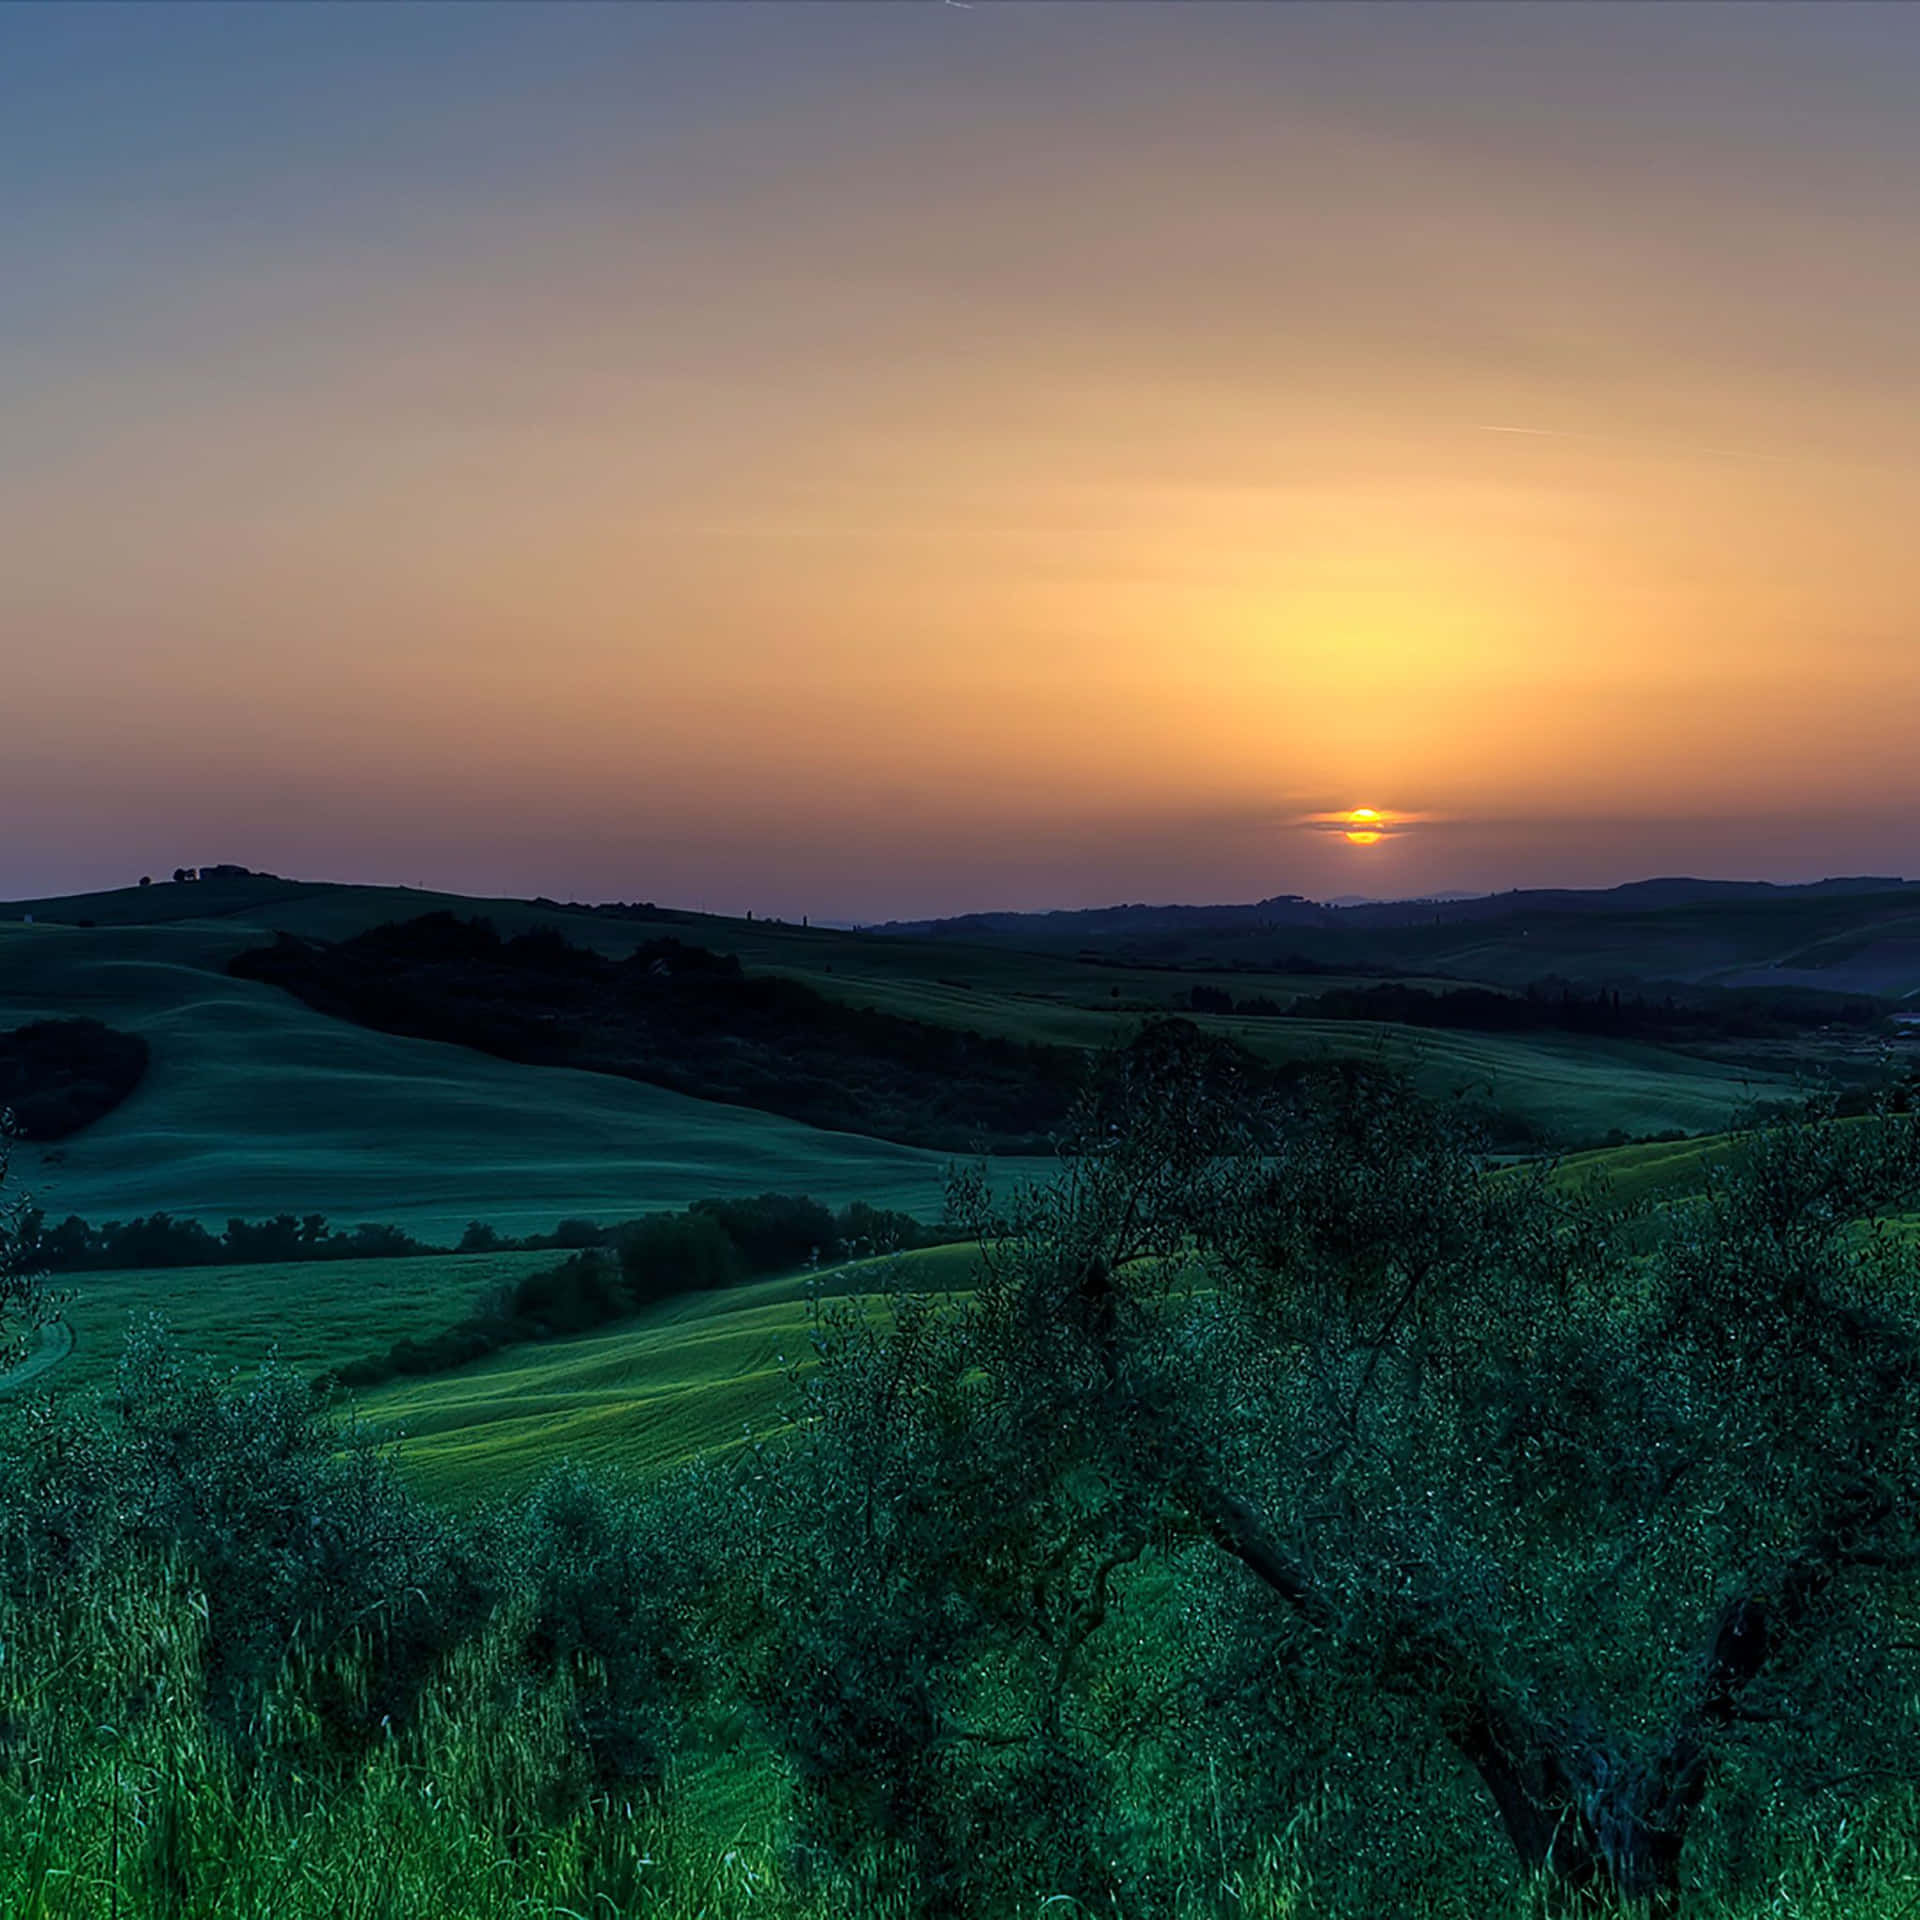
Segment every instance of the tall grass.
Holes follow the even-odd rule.
[[[180,1570],[151,1560],[101,1575],[73,1604],[44,1609],[0,1602],[0,1911],[23,1920],[118,1916],[148,1920],[503,1920],[510,1916],[723,1915],[827,1910],[775,1896],[776,1862],[770,1844],[694,1831],[685,1816],[656,1803],[602,1796],[572,1810],[552,1811],[551,1783],[568,1772],[568,1684],[531,1689],[505,1656],[499,1631],[453,1651],[409,1731],[390,1735],[347,1779],[307,1771],[314,1658],[296,1650],[247,1731],[256,1756],[245,1768],[205,1712],[199,1685],[206,1610]],[[328,1653],[330,1687],[354,1684],[358,1651]]]
[[[248,1732],[257,1758],[243,1768],[199,1696],[205,1605],[179,1567],[148,1558],[104,1572],[68,1603],[47,1607],[0,1600],[0,1911],[23,1920],[593,1920],[902,1920],[927,1910],[907,1878],[878,1863],[857,1880],[820,1880],[782,1843],[777,1819],[731,1829],[716,1822],[696,1779],[678,1781],[653,1802],[606,1796],[552,1811],[550,1784],[569,1770],[569,1681],[531,1689],[506,1652],[512,1633],[493,1630],[453,1651],[411,1729],[391,1735],[346,1778],[306,1771],[316,1657],[295,1649]],[[1363,1913],[1315,1873],[1317,1827],[1329,1809],[1308,1807],[1250,1870],[1231,1867],[1193,1835],[1167,1920],[1415,1920],[1548,1920],[1539,1890],[1490,1890],[1442,1858],[1405,1862],[1405,1893]],[[1920,1911],[1920,1807],[1908,1792],[1873,1817],[1808,1840],[1791,1867],[1742,1905],[1696,1904],[1701,1920],[1907,1920]],[[1042,1887],[1011,1896],[1001,1912],[1064,1920],[1093,1911]],[[352,1685],[358,1650],[329,1652],[330,1686]]]

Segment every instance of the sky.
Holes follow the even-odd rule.
[[[672,6],[0,7],[0,898],[73,890],[224,859],[293,875],[852,920],[1017,907],[1599,885],[1670,872],[1781,880],[1920,870],[1920,11],[1877,7],[797,3]],[[1337,817],[1366,806],[1383,828],[1356,843]]]

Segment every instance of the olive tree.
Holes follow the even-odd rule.
[[[1863,1790],[1913,1764],[1920,1440],[1920,1288],[1912,1242],[1881,1222],[1920,1188],[1920,1131],[1910,1119],[1777,1123],[1730,1143],[1699,1194],[1658,1209],[1625,1207],[1544,1167],[1492,1170],[1448,1116],[1367,1075],[1311,1085],[1281,1107],[1251,1099],[1217,1049],[1172,1023],[1112,1060],[1084,1104],[1057,1177],[997,1211],[975,1183],[982,1269],[971,1297],[824,1315],[795,1447],[768,1462],[763,1491],[799,1552],[770,1558],[767,1580],[789,1640],[765,1697],[823,1844],[880,1836],[948,1895],[984,1875],[1043,1871],[1084,1898],[1104,1892],[1142,1821],[1177,1805],[1182,1762],[1234,1772],[1244,1813],[1277,1822],[1335,1781],[1405,1836],[1471,1816],[1552,1890],[1675,1902],[1704,1824],[1734,1857],[1743,1810]]]

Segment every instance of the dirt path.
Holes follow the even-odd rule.
[[[72,1327],[62,1319],[45,1324],[40,1330],[38,1344],[18,1365],[0,1374],[0,1397],[18,1393],[62,1363],[71,1353],[75,1343]]]

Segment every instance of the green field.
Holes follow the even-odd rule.
[[[570,939],[616,955],[661,932],[700,941],[843,998],[935,1024],[1088,1049],[1125,1036],[1143,1016],[1176,1009],[1199,974],[975,945],[676,915],[629,921],[520,902],[251,880],[142,889],[30,906],[37,924],[0,923],[0,1026],[82,1014],[144,1034],[153,1050],[149,1074],[125,1105],[57,1147],[19,1149],[15,1176],[50,1214],[104,1220],[163,1210],[221,1226],[229,1216],[321,1212],[339,1227],[376,1219],[446,1242],[477,1218],[510,1235],[549,1230],[567,1215],[610,1221],[715,1195],[799,1191],[836,1206],[859,1198],[933,1218],[941,1204],[945,1157],[593,1073],[519,1066],[454,1046],[388,1036],[319,1015],[280,991],[227,976],[226,960],[282,929],[329,938],[433,909],[488,913],[506,930],[558,923]],[[396,1383],[366,1396],[367,1413],[407,1428],[410,1469],[435,1489],[465,1498],[520,1486],[561,1456],[647,1468],[734,1443],[776,1419],[785,1363],[803,1344],[804,1285],[792,1279],[677,1302],[592,1338],[511,1350],[452,1374]],[[85,1390],[108,1380],[131,1315],[164,1312],[187,1347],[223,1366],[253,1367],[271,1347],[302,1372],[319,1373],[459,1322],[501,1283],[554,1257],[535,1254],[78,1275],[71,1354],[45,1349],[31,1384]],[[1543,1141],[1579,1146],[1618,1132],[1716,1134],[1749,1101],[1788,1093],[1788,1083],[1650,1045],[1553,1035],[1518,1038],[1373,1025],[1206,1016],[1200,1022],[1274,1063],[1359,1056],[1404,1070],[1429,1094],[1501,1109]],[[1697,1185],[1709,1141],[1574,1156],[1568,1175],[1604,1164],[1625,1199]],[[1232,991],[1284,1001],[1340,983],[1337,975],[1233,974]],[[931,1285],[955,1284],[966,1259],[956,1251],[915,1263]]]
[[[227,955],[259,940],[259,932],[192,923],[135,929],[0,926],[0,1025],[81,1013],[145,1035],[154,1055],[147,1077],[126,1104],[54,1149],[21,1149],[15,1174],[52,1217],[75,1212],[97,1222],[160,1209],[222,1225],[228,1217],[320,1212],[336,1223],[390,1220],[422,1236],[448,1240],[477,1217],[512,1235],[547,1230],[567,1215],[613,1220],[714,1195],[802,1191],[836,1206],[858,1198],[931,1216],[941,1205],[945,1157],[598,1074],[518,1066],[461,1048],[380,1034],[315,1014],[285,994],[220,972]]]
[[[458,1047],[385,1035],[319,1015],[280,991],[227,976],[226,960],[283,929],[328,938],[434,909],[488,913],[506,931],[557,923],[570,939],[616,955],[659,933],[698,941],[857,1003],[940,1025],[1088,1049],[1119,1039],[1218,972],[1104,964],[1065,954],[670,914],[630,921],[529,903],[252,879],[132,890],[27,906],[0,919],[0,1026],[84,1014],[145,1035],[153,1052],[149,1074],[125,1105],[57,1147],[20,1149],[15,1176],[50,1214],[101,1221],[164,1209],[221,1227],[228,1217],[321,1212],[339,1227],[376,1219],[446,1242],[477,1218],[510,1235],[549,1230],[567,1215],[610,1221],[718,1195],[788,1190],[837,1205],[859,1198],[933,1218],[941,1204],[946,1157],[588,1072],[518,1066]],[[785,1366],[803,1341],[804,1283],[790,1279],[675,1302],[592,1338],[510,1350],[452,1374],[395,1383],[365,1397],[368,1414],[407,1427],[410,1469],[435,1488],[465,1497],[519,1486],[561,1455],[646,1468],[730,1444],[775,1419]],[[1560,1035],[1508,1037],[1379,1025],[1203,1016],[1200,1023],[1275,1063],[1356,1056],[1405,1070],[1426,1093],[1503,1111],[1542,1141],[1567,1146],[1678,1129],[1703,1138],[1569,1158],[1567,1177],[1604,1166],[1622,1198],[1656,1198],[1697,1185],[1718,1134],[1745,1104],[1790,1093],[1789,1082],[1653,1045]],[[301,1371],[319,1373],[461,1321],[499,1284],[554,1256],[534,1254],[78,1276],[71,1353],[43,1352],[41,1379],[65,1392],[107,1380],[131,1315],[164,1312],[188,1347],[222,1365],[255,1366],[270,1346]],[[1227,977],[1234,994],[1285,1000],[1340,984],[1339,975],[1248,971]],[[963,1284],[966,1259],[958,1250],[914,1260],[929,1285]],[[1453,965],[1486,927],[1410,935]]]
[[[518,1346],[447,1373],[396,1381],[354,1397],[359,1414],[402,1435],[408,1474],[438,1496],[463,1502],[520,1492],[562,1459],[645,1474],[777,1429],[791,1363],[806,1355],[808,1291],[871,1293],[891,1276],[919,1291],[966,1291],[978,1257],[970,1246],[954,1245],[897,1257],[897,1263],[866,1261],[670,1300],[610,1329],[579,1337]],[[163,1313],[186,1349],[222,1368],[252,1369],[270,1350],[311,1376],[379,1351],[404,1336],[424,1337],[462,1318],[489,1292],[561,1256],[551,1253],[509,1253],[78,1275],[68,1313],[75,1348],[38,1379],[62,1392],[97,1389],[109,1381],[131,1318]],[[1696,1191],[1730,1144],[1723,1136],[1645,1144],[1568,1156],[1557,1165],[1568,1182],[1602,1173],[1620,1202],[1675,1202]]]
[[[1208,968],[1115,965],[1054,953],[679,914],[627,920],[527,902],[253,879],[150,888],[24,904],[41,925],[0,924],[0,1022],[79,1011],[146,1033],[156,1050],[154,1075],[131,1106],[75,1142],[56,1207],[86,1213],[160,1206],[210,1217],[285,1207],[456,1228],[475,1213],[501,1224],[681,1203],[702,1193],[785,1187],[925,1209],[938,1192],[936,1158],[565,1071],[525,1069],[344,1026],[222,972],[227,959],[278,930],[331,939],[432,910],[487,914],[506,932],[553,924],[574,942],[616,955],[665,933],[737,954],[748,966],[785,972],[830,996],[917,1020],[1013,1039],[1092,1048],[1125,1036],[1141,1018],[1182,1008],[1193,983],[1224,978]],[[1543,1143],[1572,1148],[1623,1135],[1720,1130],[1751,1100],[1785,1097],[1795,1088],[1778,1063],[1746,1068],[1652,1044],[1565,1035],[1501,1036],[1344,1022],[1201,1017],[1269,1061],[1364,1057],[1405,1069],[1430,1096],[1469,1098],[1503,1110]],[[1500,979],[1515,963],[1511,933],[1479,927],[1409,930],[1409,982],[1439,985],[1433,962],[1460,978]],[[1341,974],[1298,975],[1255,968],[1224,977],[1235,995],[1280,1001],[1356,982]],[[1605,958],[1622,926],[1576,915],[1588,957]],[[1724,955],[1757,951],[1758,932],[1744,921]],[[1530,951],[1527,965],[1570,956]]]
[[[808,1276],[794,1276],[671,1301],[602,1334],[514,1348],[450,1373],[395,1383],[356,1397],[362,1416],[403,1433],[402,1458],[411,1476],[437,1496],[463,1501],[519,1492],[560,1461],[646,1473],[776,1431],[789,1389],[788,1366],[806,1357]],[[967,1288],[978,1256],[966,1245],[899,1256],[899,1279],[918,1290],[936,1293]],[[861,1262],[823,1272],[816,1282],[826,1292],[868,1292],[883,1283],[885,1263]]]
[[[1508,1036],[1355,1021],[1255,1018],[1201,1014],[1194,1019],[1274,1064],[1362,1057],[1404,1072],[1431,1098],[1471,1097],[1500,1108],[1549,1142],[1592,1143],[1615,1131],[1629,1135],[1720,1129],[1753,1101],[1789,1097],[1794,1083],[1780,1072],[1746,1070],[1643,1042],[1571,1035]],[[1018,1040],[1090,1048],[1107,1044],[1146,1014],[1171,1012],[1196,976],[1080,967],[1072,978],[1046,979],[1061,963],[1033,956],[1033,978],[1022,988],[939,979],[858,978],[797,967],[785,969],[817,989],[921,1021],[971,1029]],[[1282,1002],[1349,983],[1340,977],[1255,974],[1232,977],[1231,988],[1240,999],[1264,995]]]
[[[872,1291],[893,1272],[912,1288],[936,1292],[967,1287],[975,1263],[973,1248],[955,1245],[898,1257],[898,1264],[868,1261],[670,1300],[604,1333],[516,1347],[447,1374],[403,1380],[357,1396],[353,1404],[366,1418],[404,1433],[403,1458],[410,1473],[440,1496],[471,1499],[520,1490],[561,1459],[644,1472],[736,1445],[746,1432],[765,1433],[778,1424],[788,1362],[805,1356],[809,1287],[832,1293]],[[295,1263],[73,1275],[64,1316],[73,1334],[72,1350],[32,1376],[31,1389],[86,1394],[109,1386],[131,1322],[156,1313],[166,1318],[184,1351],[222,1370],[252,1371],[269,1353],[311,1377],[459,1321],[489,1293],[562,1256],[544,1252]]]
[[[95,1389],[110,1383],[130,1323],[157,1314],[168,1322],[184,1351],[221,1368],[253,1369],[270,1353],[311,1377],[383,1350],[401,1338],[437,1331],[470,1313],[486,1295],[564,1256],[551,1252],[513,1252],[89,1273],[61,1277],[58,1288],[71,1296],[62,1312],[74,1338],[71,1353],[42,1379],[62,1392]]]

